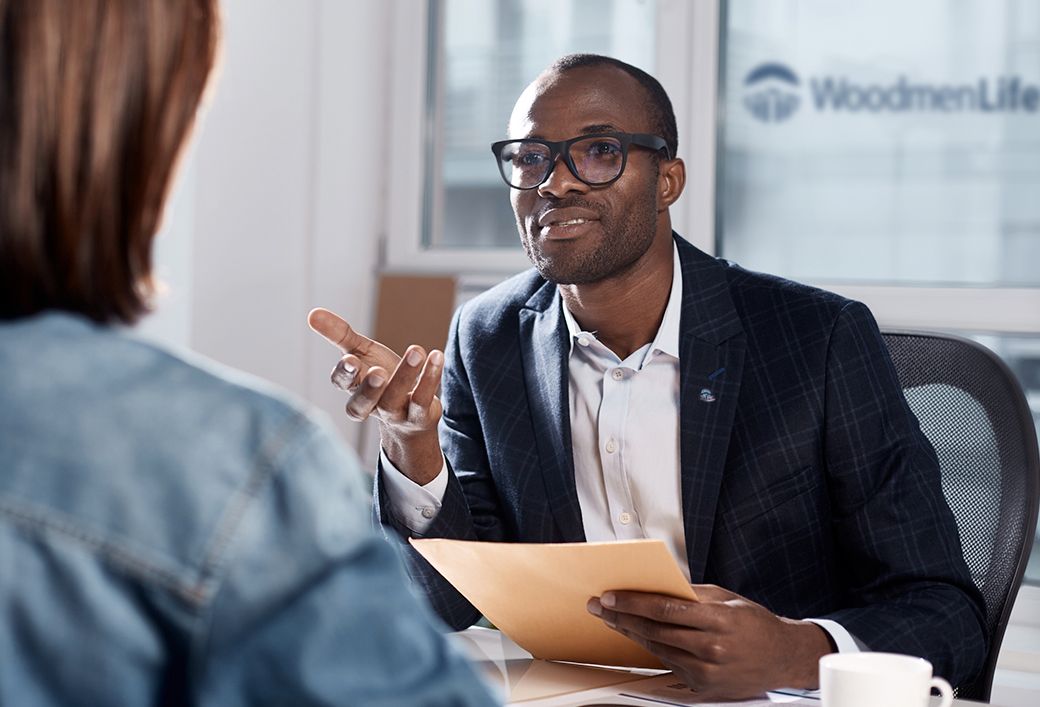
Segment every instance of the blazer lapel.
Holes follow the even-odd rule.
[[[682,501],[686,547],[692,583],[703,581],[715,518],[716,508],[739,394],[746,342],[740,321],[730,297],[723,265],[677,237],[683,280],[683,301],[680,325],[680,454]]]
[[[550,508],[564,542],[582,542],[585,538],[574,477],[569,420],[569,404],[567,366],[569,347],[568,335],[556,286],[546,282],[528,301],[519,314],[520,340],[524,377],[541,468]]]

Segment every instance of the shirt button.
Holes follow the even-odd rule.
[[[610,439],[606,442],[605,449],[607,453],[613,453],[617,450],[617,445],[614,439]]]
[[[583,336],[578,338],[578,342],[581,346],[586,347],[590,345],[590,340],[586,337]]]
[[[435,514],[434,509],[428,506],[424,506],[421,510],[421,514],[423,518],[428,519],[433,518]]]
[[[630,523],[632,519],[631,514],[627,512],[621,512],[618,518],[621,524],[626,525]]]
[[[612,372],[612,376],[614,380],[621,381],[624,377],[624,371],[620,368],[615,368]]]

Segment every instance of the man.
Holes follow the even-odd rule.
[[[700,603],[619,590],[589,601],[589,611],[655,653],[706,700],[747,697],[780,686],[815,687],[820,655],[860,647],[922,655],[955,684],[973,677],[985,655],[982,601],[961,558],[957,529],[941,492],[936,457],[906,405],[876,325],[865,306],[832,294],[737,267],[703,254],[672,232],[668,210],[684,189],[685,178],[670,101],[657,81],[635,67],[604,57],[577,54],[557,61],[521,94],[509,121],[510,140],[493,146],[510,194],[522,243],[535,267],[463,305],[453,320],[446,355],[411,346],[402,360],[325,310],[312,312],[311,325],[345,352],[333,378],[352,393],[346,412],[357,420],[375,414],[381,422],[383,455],[377,483],[378,513],[396,533],[497,541],[562,542],[649,537],[664,539],[694,582]],[[441,615],[457,629],[471,624],[477,612],[419,558],[414,571]],[[435,395],[443,371],[443,410]]]

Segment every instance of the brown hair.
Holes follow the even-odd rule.
[[[75,311],[100,322],[132,322],[148,310],[153,292],[151,250],[176,161],[189,132],[216,56],[219,28],[217,0],[0,0],[0,319],[20,318],[49,308]]]

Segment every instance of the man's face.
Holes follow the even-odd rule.
[[[536,189],[524,190],[511,189],[511,201],[523,246],[530,260],[545,279],[558,284],[582,284],[600,281],[629,268],[647,252],[656,234],[658,219],[657,195],[658,169],[651,151],[630,147],[625,171],[617,181],[603,187],[590,187],[573,176],[561,158],[547,181]],[[654,133],[645,105],[649,97],[637,81],[621,70],[608,65],[578,68],[541,78],[526,89],[519,99],[510,118],[509,138],[539,138],[557,142],[584,134],[607,132]]]

